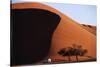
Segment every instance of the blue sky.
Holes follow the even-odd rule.
[[[96,14],[97,10],[96,12],[96,6],[94,5],[84,5],[74,4],[70,4],[56,3],[43,3],[53,7],[54,8],[59,10],[60,11],[74,20],[82,24],[85,24],[96,25],[97,19],[97,14],[96,16],[97,12]],[[19,2],[23,0],[12,0],[13,3],[15,3],[19,1]]]

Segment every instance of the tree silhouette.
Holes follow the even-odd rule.
[[[78,63],[78,56],[84,56],[87,52],[87,50],[82,48],[82,46],[80,45],[73,44],[72,47],[69,47],[61,49],[58,53],[60,55],[65,56],[63,57],[68,56],[69,63],[71,61],[70,57],[73,56],[75,56]]]
[[[58,54],[64,56],[62,57],[68,56],[69,63],[71,61],[70,56],[71,56],[71,52],[69,51],[73,48],[69,47],[68,48],[64,48],[59,51]]]
[[[72,45],[73,47],[73,52],[72,50],[73,54],[71,55],[76,56],[76,60],[78,61],[78,56],[83,56],[88,52],[85,48],[84,50],[81,45],[72,44],[74,45]]]

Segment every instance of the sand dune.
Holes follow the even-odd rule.
[[[78,23],[67,16],[64,15],[64,14],[57,10],[47,5],[46,5],[39,3],[34,2],[32,3],[20,3],[12,4],[12,9],[21,9],[32,8],[36,8],[48,10],[57,14],[61,17],[61,18],[60,22],[55,31],[53,34],[51,45],[50,51],[48,57],[51,58],[52,61],[55,61],[57,59],[61,59],[68,60],[67,56],[66,58],[61,56],[57,53],[60,49],[70,47],[73,45],[71,44],[81,45],[82,47],[83,48],[88,50],[86,51],[88,51],[86,55],[89,56],[94,57],[92,58],[96,58],[96,36],[93,34],[97,34],[95,33],[96,31],[94,26],[91,30],[89,27],[85,26],[80,26],[79,23]],[[79,60],[82,61],[89,59],[88,57],[79,56]],[[71,57],[72,62],[73,61],[76,61],[75,57]]]
[[[82,24],[82,27],[88,31],[94,34],[95,36],[96,34],[96,26],[88,25]]]

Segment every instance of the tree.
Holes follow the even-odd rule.
[[[64,56],[62,57],[68,56],[69,63],[71,61],[70,57],[73,56],[75,56],[77,61],[78,61],[78,56],[84,56],[87,52],[87,50],[82,48],[82,46],[80,45],[73,44],[72,47],[62,48],[58,53],[58,54]]]
[[[59,51],[58,54],[64,56],[62,57],[68,56],[69,63],[71,61],[70,57],[71,55],[70,50],[73,48],[69,47],[68,48],[64,48]]]
[[[78,56],[84,56],[87,52],[87,50],[82,48],[82,46],[80,45],[73,44],[73,50],[74,54],[72,55],[76,56],[76,59],[78,63]]]

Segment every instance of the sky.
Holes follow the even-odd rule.
[[[97,18],[97,10],[95,5],[83,5],[75,4],[71,4],[57,3],[47,3],[45,2],[44,4],[51,6],[56,9],[60,11],[74,20],[81,24],[85,24],[94,25],[96,26]],[[22,0],[12,0],[13,3],[20,2],[25,2],[25,0],[24,1]]]

